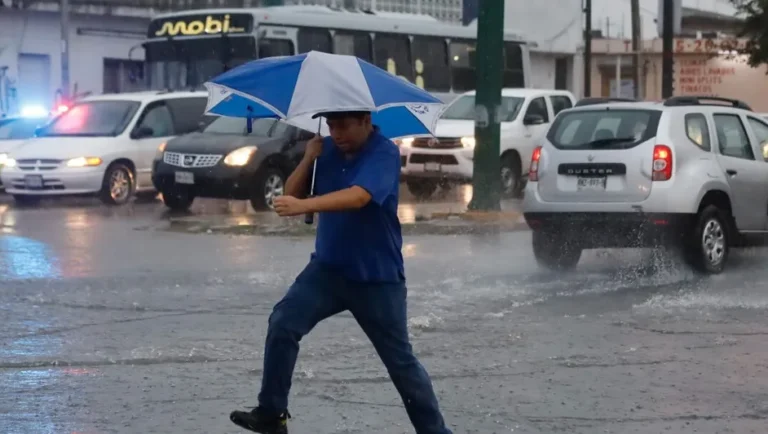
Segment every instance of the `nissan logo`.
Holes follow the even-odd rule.
[[[191,155],[185,155],[183,159],[183,164],[186,166],[190,166],[194,164],[195,160],[195,156]]]

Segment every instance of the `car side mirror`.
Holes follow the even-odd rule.
[[[523,121],[524,125],[540,125],[544,123],[544,119],[542,116],[533,114],[532,115],[528,115],[524,117]]]
[[[37,137],[41,137],[43,134],[45,130],[45,128],[41,126],[34,129],[34,136]]]
[[[151,137],[155,134],[153,129],[149,127],[144,126],[138,128],[133,132],[132,137],[134,139],[142,139],[146,138]]]
[[[208,123],[204,121],[200,121],[198,124],[198,128],[197,131],[199,132],[203,132],[207,126],[208,124]]]

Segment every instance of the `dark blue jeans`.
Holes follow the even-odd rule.
[[[259,405],[267,410],[281,412],[287,409],[289,391],[299,348],[299,342],[320,321],[343,311],[349,310],[372,342],[402,399],[409,417],[418,434],[452,434],[446,427],[428,374],[414,355],[409,341],[407,328],[406,287],[404,283],[376,284],[352,282],[342,278],[340,274],[312,260],[298,277],[282,300],[276,304],[270,317],[264,359],[264,368],[261,391],[259,395]]]

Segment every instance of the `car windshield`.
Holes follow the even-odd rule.
[[[34,137],[35,129],[39,126],[46,124],[46,118],[17,118],[11,119],[0,120],[0,140],[22,140]]]
[[[45,128],[41,135],[49,137],[56,136],[74,136],[113,137],[122,133],[128,125],[140,106],[140,102],[121,100],[106,100],[104,101],[91,101],[78,103],[57,118]]]
[[[247,122],[245,118],[227,117],[219,117],[208,125],[203,131],[208,134],[229,134],[246,135]],[[252,131],[251,135],[263,137],[269,137],[269,132],[276,121],[273,119],[254,119],[252,125]]]
[[[441,117],[441,119],[448,120],[475,120],[475,95],[466,95],[460,97],[449,106]],[[524,101],[524,98],[516,97],[502,97],[501,110],[501,122],[513,122],[517,116]]]
[[[655,110],[608,110],[602,109],[582,110],[560,113],[550,129],[547,136],[548,140],[557,148],[578,150],[591,149],[619,148],[623,149],[630,148],[655,136],[661,111]]]

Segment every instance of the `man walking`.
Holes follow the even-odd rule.
[[[230,417],[235,424],[260,434],[287,434],[288,396],[301,339],[320,321],[348,309],[372,342],[402,399],[409,417],[418,434],[451,434],[441,415],[429,376],[412,352],[407,329],[406,288],[403,262],[401,228],[397,213],[399,193],[400,156],[397,147],[373,126],[369,112],[322,113],[327,120],[331,136],[323,139],[316,137],[307,144],[304,158],[286,182],[285,195],[275,199],[275,210],[281,216],[293,216],[319,212],[315,251],[309,263],[296,279],[282,300],[276,304],[270,317],[264,357],[264,369],[258,407],[251,412],[233,411]],[[316,197],[306,198],[313,162],[317,157]]]

